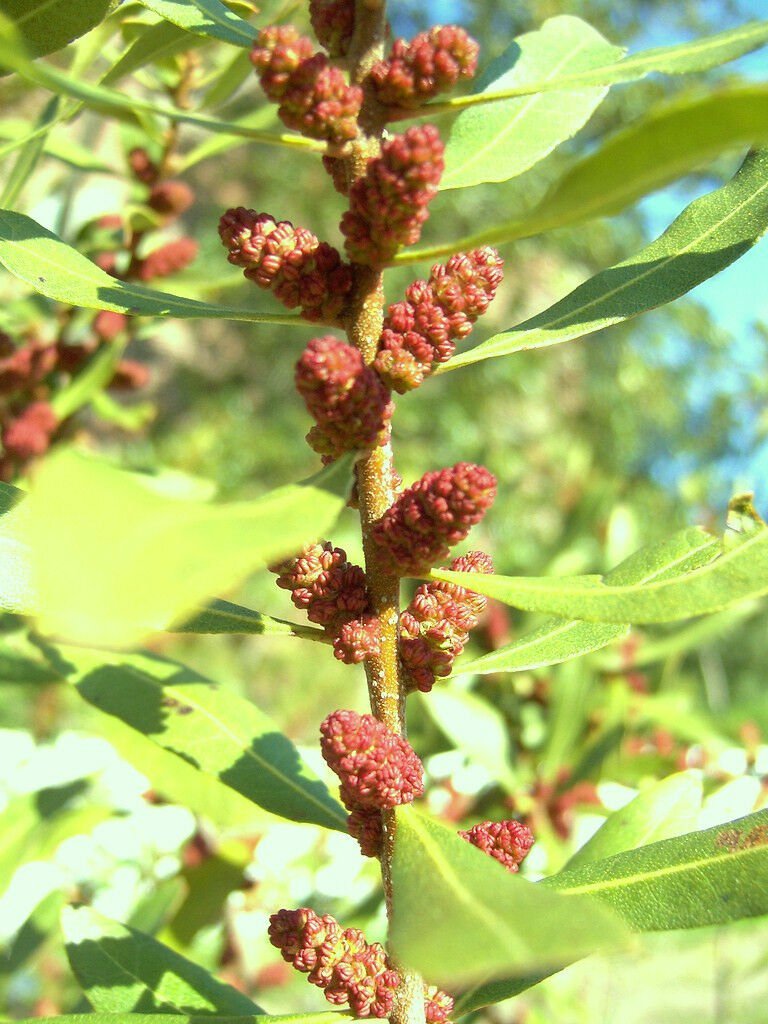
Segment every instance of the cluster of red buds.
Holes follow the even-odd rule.
[[[446,361],[454,354],[456,341],[467,336],[476,320],[486,312],[495,295],[503,276],[503,262],[497,251],[491,247],[484,247],[473,251],[454,255],[446,264],[433,266],[429,281],[417,280],[406,290],[406,299],[390,306],[385,320],[375,364],[377,370],[389,386],[399,393],[415,389],[441,363]]]
[[[300,307],[302,316],[309,321],[337,324],[349,298],[353,283],[351,267],[343,262],[337,250],[303,227],[296,228],[288,221],[275,221],[270,215],[239,207],[227,211],[220,220],[219,233],[230,263],[243,268],[245,276],[262,288],[269,290],[289,309]]]
[[[309,9],[311,24],[316,37],[333,58],[346,55],[354,32],[355,20],[355,0],[310,0]]]
[[[251,60],[259,76],[261,85],[268,98],[279,104],[278,114],[285,125],[309,137],[325,141],[333,145],[341,145],[358,135],[357,121],[364,94],[359,86],[349,84],[341,69],[333,65],[325,54],[315,53],[311,40],[301,36],[293,26],[273,26],[260,31],[251,53]]]
[[[504,820],[498,822],[486,821],[458,833],[461,837],[499,862],[510,872],[515,873],[534,844],[534,835],[527,826],[516,820]]]
[[[458,26],[436,26],[419,34],[409,43],[402,38],[395,41],[390,55],[372,67],[370,77],[377,98],[382,105],[400,110],[416,109],[437,95],[453,88],[460,79],[472,79],[476,71],[480,45]]]
[[[400,976],[388,961],[384,948],[378,943],[369,944],[360,930],[355,928],[343,929],[331,915],[320,916],[307,907],[294,910],[283,909],[270,916],[269,939],[281,953],[284,960],[306,975],[311,983],[323,989],[327,1000],[336,1006],[348,1004],[355,1017],[386,1017],[391,1014]],[[425,1015],[429,1024],[444,1024],[453,1007],[453,999],[431,985],[425,992]]]
[[[393,570],[402,575],[418,576],[428,571],[447,556],[450,547],[464,539],[472,527],[480,521],[494,500],[496,493],[496,478],[484,467],[469,463],[459,463],[452,467],[428,473],[401,494],[372,528],[373,537]]]
[[[435,127],[430,125],[412,127],[385,143],[380,156],[369,161],[365,173],[349,189],[350,209],[342,216],[341,231],[345,235],[347,252],[355,262],[379,265],[389,262],[401,246],[414,244],[419,239],[422,226],[428,216],[428,206],[437,193],[437,188],[444,169],[444,146]]]
[[[329,715],[321,725],[321,749],[324,759],[339,778],[341,797],[350,814],[348,822],[350,832],[359,842],[365,856],[377,856],[381,851],[382,833],[381,811],[411,802],[423,794],[424,786],[422,765],[418,757],[406,740],[388,729],[386,725],[370,714],[361,715],[353,711],[340,710]]]
[[[353,665],[378,653],[379,642],[377,621],[371,614],[369,597],[364,569],[348,561],[344,550],[333,546],[330,542],[311,544],[296,556],[271,567],[278,577],[277,586],[290,592],[294,607],[305,611],[310,621],[322,626],[334,642],[334,654],[339,660]]]
[[[329,461],[350,450],[370,448],[386,441],[386,429],[393,412],[393,406],[387,389],[375,371],[364,363],[361,353],[356,347],[330,335],[312,340],[297,363],[295,377],[296,386],[316,424],[307,436],[309,445]]]
[[[400,618],[400,657],[409,689],[429,692],[437,679],[449,675],[455,660],[462,652],[470,631],[475,627],[487,603],[486,598],[460,586],[442,581],[433,581],[420,586]],[[452,561],[449,568],[454,571],[489,573],[493,572],[493,563],[489,556],[479,551],[473,551]]]

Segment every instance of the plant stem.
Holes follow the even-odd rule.
[[[398,655],[399,579],[384,565],[371,535],[371,526],[390,506],[394,497],[394,475],[391,443],[389,437],[385,445],[376,448],[357,464],[357,476],[360,516],[368,586],[374,611],[379,618],[381,645],[379,657],[365,661],[371,707],[375,716],[398,734],[405,734],[405,692],[400,676]],[[383,273],[378,269],[356,263],[354,294],[346,324],[349,339],[358,347],[367,363],[371,363],[375,357],[384,317]],[[352,80],[362,84],[372,65],[383,56],[387,26],[384,0],[356,0],[355,33],[348,56]],[[360,133],[345,157],[348,181],[352,183],[364,174],[369,160],[380,154],[384,123],[382,112],[374,96],[367,89],[359,119]],[[401,969],[402,980],[391,1019],[392,1024],[425,1024],[423,982],[419,976]],[[392,860],[397,823],[396,810],[383,811],[384,840],[381,862],[382,877],[388,916],[391,920],[392,904]]]

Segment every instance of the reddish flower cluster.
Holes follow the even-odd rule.
[[[175,218],[179,216],[192,206],[195,197],[193,191],[186,183],[176,180],[169,180],[156,183],[151,189],[147,202],[151,209],[162,215]]]
[[[377,98],[383,105],[406,110],[415,109],[440,93],[450,90],[459,80],[472,78],[476,71],[479,52],[479,44],[458,26],[437,26],[419,34],[409,43],[402,39],[397,39],[388,58],[375,64],[370,75]]]
[[[392,808],[412,801],[424,793],[423,770],[420,760],[406,740],[389,730],[386,725],[370,714],[360,715],[353,711],[339,710],[329,715],[321,725],[321,749],[324,759],[341,780],[341,796],[349,811],[364,808],[379,810]]]
[[[334,459],[348,450],[369,448],[385,440],[385,428],[394,410],[388,391],[374,370],[365,365],[361,353],[356,347],[331,336],[324,336],[310,342],[296,365],[295,384],[316,424],[306,437],[313,450]]]
[[[56,349],[37,340],[31,340],[21,347],[16,347],[9,335],[0,331],[0,395],[8,395],[23,388],[28,389],[32,388],[46,377],[54,368],[58,361]]]
[[[355,7],[354,0],[310,0],[309,9],[311,24],[317,38],[333,58],[343,56],[347,51],[354,31],[355,17]]]
[[[427,571],[446,557],[450,547],[464,539],[473,525],[479,522],[494,500],[496,492],[496,479],[486,468],[469,463],[459,463],[452,467],[428,473],[401,494],[387,511],[373,526],[373,536],[394,569],[402,575],[418,575]]]
[[[337,250],[304,228],[296,228],[288,221],[276,221],[267,214],[241,207],[229,210],[222,216],[219,226],[221,240],[228,253],[229,262],[243,268],[245,276],[261,287],[272,291],[279,300],[290,309],[300,307],[303,317],[313,322],[337,323],[349,297],[353,282],[351,268],[342,262]]]
[[[381,812],[377,809],[365,808],[354,808],[349,813],[347,823],[349,834],[358,841],[362,855],[370,858],[377,857],[381,854],[383,842],[383,824]]]
[[[291,911],[283,909],[270,917],[269,939],[280,950],[284,960],[309,977],[309,982],[323,989],[329,1002],[335,1005],[348,1004],[356,1017],[386,1017],[391,1013],[400,975],[389,966],[383,947],[379,943],[368,944],[359,929],[342,929],[331,915],[319,916],[308,908]]]
[[[377,654],[379,647],[378,622],[370,613],[370,601],[363,569],[349,562],[343,549],[333,547],[329,541],[308,546],[297,556],[271,568],[278,575],[277,584],[283,589],[289,590],[295,607],[306,611],[309,620],[323,626],[328,635],[334,639],[334,655],[345,664],[356,664]]]
[[[5,458],[17,463],[24,464],[30,460],[45,453],[50,445],[51,439],[58,425],[57,417],[48,402],[38,401],[28,405],[14,418],[5,424],[2,433],[2,442]]]
[[[456,340],[468,336],[476,319],[487,311],[503,276],[503,262],[497,251],[491,247],[484,247],[467,253],[455,254],[445,265],[434,265],[428,281],[418,280],[408,287],[405,300],[390,306],[385,320],[375,367],[391,388],[402,393],[419,386],[438,364],[445,362],[454,354]]]
[[[139,181],[147,185],[152,185],[157,181],[159,174],[159,167],[151,158],[146,149],[142,147],[136,147],[130,151],[128,158],[129,166],[135,178]]]
[[[198,245],[194,240],[188,237],[184,237],[165,243],[153,250],[140,260],[136,268],[138,278],[145,283],[158,278],[170,276],[179,272],[184,269],[194,261],[198,252]]]
[[[458,832],[460,836],[501,863],[510,872],[517,872],[521,863],[530,850],[534,842],[534,836],[527,826],[516,820],[505,820],[500,822],[486,821],[478,824],[467,830]]]
[[[487,603],[485,598],[459,586],[441,581],[434,581],[419,586],[407,608],[400,617],[400,657],[406,676],[408,688],[429,692],[437,678],[449,675],[454,661],[462,652],[470,631],[474,628]],[[454,560],[449,567],[454,571],[489,573],[493,572],[493,563],[489,556],[480,551],[473,551]]]
[[[349,193],[349,186],[346,168],[343,160],[339,158],[325,155],[322,158],[323,166],[331,178],[335,189],[340,195],[347,196]]]
[[[435,127],[428,125],[413,127],[384,144],[380,157],[372,159],[368,164],[365,174],[350,187],[350,209],[343,214],[341,229],[346,238],[346,248],[352,259],[360,263],[383,264],[389,261],[401,246],[415,243],[428,216],[427,207],[434,197],[444,168],[444,146]]]
[[[285,125],[309,137],[341,145],[357,136],[357,119],[363,99],[362,89],[356,85],[349,85],[342,70],[332,65],[326,55],[313,52],[311,41],[300,36],[292,26],[275,26],[261,31],[251,52],[251,59],[259,75],[262,87],[269,98],[279,103],[278,114]]]
[[[269,937],[273,945],[280,950],[283,959],[308,976],[309,982],[323,989],[329,1002],[335,1005],[348,1004],[355,1017],[387,1017],[392,1013],[395,993],[400,983],[399,973],[389,963],[384,948],[378,943],[368,944],[360,929],[343,929],[331,915],[320,916],[307,907],[292,911],[283,909],[270,916]],[[453,1007],[453,999],[433,986],[425,990],[425,1014],[428,1024],[444,1024]]]

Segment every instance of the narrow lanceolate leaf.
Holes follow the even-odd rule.
[[[78,909],[66,908],[62,916],[62,928],[70,965],[89,1002],[97,1013],[193,1013],[203,1015],[255,1015],[264,1011],[239,991],[218,981],[200,966],[191,962],[149,936],[104,917],[88,906]]]
[[[643,197],[679,179],[734,147],[768,143],[768,86],[754,85],[724,90],[702,97],[690,98],[659,106],[629,127],[611,136],[595,151],[573,165],[549,190],[542,201],[530,213],[494,224],[470,236],[422,249],[406,250],[394,259],[397,264],[434,260],[456,252],[484,245],[499,245],[596,218],[613,216]]]
[[[480,674],[525,671],[563,662],[596,651],[625,636],[630,627],[628,623],[614,624],[552,618],[513,643],[479,658],[457,666],[453,674]],[[665,540],[637,551],[605,576],[605,583],[612,585],[644,584],[681,576],[709,563],[720,554],[722,546],[718,538],[698,528],[689,528],[682,531]]]
[[[19,195],[33,173],[45,147],[47,134],[40,134],[23,146],[5,183],[0,199],[0,206],[14,206]],[[48,102],[37,121],[37,128],[52,128],[58,116],[60,101],[60,97],[52,97]]]
[[[723,825],[659,842],[560,873],[538,884],[562,895],[591,896],[612,909],[635,931],[659,931],[720,925],[768,913],[768,811],[762,811]],[[457,1001],[456,1015],[514,996],[548,975],[543,972],[531,977],[511,977],[479,985],[463,994]]]
[[[267,811],[291,820],[315,824],[340,831],[346,831],[346,813],[302,759],[292,742],[280,732],[278,726],[253,704],[178,663],[149,654],[115,654],[78,647],[60,647],[59,667],[63,676],[76,685],[81,696],[102,711],[117,718],[207,776],[217,779]]]
[[[42,632],[74,642],[112,646],[130,646],[149,634],[188,618],[210,596],[234,586],[259,566],[292,553],[329,529],[346,503],[350,485],[351,458],[342,459],[307,481],[278,489],[255,501],[218,505],[202,501],[172,497],[158,492],[151,478],[124,472],[72,452],[61,452],[41,464],[27,499],[3,518],[0,528],[0,552],[3,556],[0,583],[0,603],[4,609],[34,615]]]
[[[627,935],[614,916],[589,900],[574,905],[570,898],[549,900],[554,893],[514,875],[446,827],[422,816],[409,807],[398,811],[398,827],[393,864],[393,913],[390,932],[391,948],[399,960],[435,982],[454,986],[479,978],[484,980],[509,971],[525,971],[547,967],[556,969],[572,958],[576,948],[583,954],[624,944]]]
[[[179,1014],[175,1013],[95,1013],[63,1015],[52,1017],[37,1017],[18,1022],[18,1024],[348,1024],[358,1019],[349,1013],[342,1010],[301,1014],[233,1016],[234,1015],[204,1015],[197,1012]]]
[[[720,610],[737,602],[768,594],[768,529],[762,528],[704,565],[688,573],[646,583],[630,584],[613,584],[596,575],[567,578],[533,578],[457,573],[441,569],[433,570],[433,577],[455,582],[518,608],[572,616],[595,622],[653,623],[674,621]]]
[[[12,25],[33,56],[42,56],[60,49],[87,32],[102,21],[116,5],[116,0],[26,0],[0,0],[0,15]]]
[[[608,88],[600,86],[571,92],[514,99],[466,110],[455,120],[446,149],[446,170],[440,184],[443,189],[466,187],[488,181],[504,181],[528,169],[581,128],[605,94]],[[603,65],[614,60],[623,51],[609,43],[589,25],[575,17],[561,16],[547,20],[541,29],[521,36],[487,70],[478,83],[478,92],[497,92]]]
[[[326,633],[321,629],[270,617],[254,610],[223,600],[217,599],[187,621],[175,627],[175,632],[203,634],[222,634],[289,635],[321,642],[329,642]]]
[[[219,0],[139,0],[145,7],[167,20],[187,31],[242,47],[250,47],[253,43],[256,32],[248,23],[233,13]]]
[[[695,829],[703,801],[703,787],[700,773],[689,771],[674,774],[644,790],[624,807],[610,815],[600,829],[576,853],[568,862],[567,871],[583,867],[587,864],[652,843],[682,835]]]
[[[658,239],[629,259],[596,275],[547,310],[467,351],[456,356],[436,371],[445,372],[486,359],[556,344],[584,336],[629,319],[678,298],[743,255],[762,237],[768,227],[768,148],[749,155],[734,178],[723,187],[693,202]]]
[[[630,55],[622,59],[578,70],[567,69],[556,75],[541,75],[538,80],[505,85],[482,96],[474,95],[459,97],[444,103],[430,104],[426,109],[452,110],[501,101],[509,98],[560,90],[582,89],[638,80],[652,73],[679,74],[702,72],[722,65],[768,44],[768,21],[753,21],[733,29],[684,43],[655,48]]]
[[[156,291],[131,282],[118,281],[32,219],[9,210],[0,210],[0,262],[11,273],[47,297],[70,305],[93,309],[112,310],[136,316],[172,317],[188,319],[204,317],[298,325],[304,322],[296,315],[264,314],[245,309],[235,309]]]

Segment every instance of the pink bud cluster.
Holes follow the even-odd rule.
[[[309,620],[322,626],[334,642],[334,655],[341,661],[348,664],[356,664],[379,653],[378,621],[371,614],[365,574],[362,568],[349,562],[343,549],[334,547],[330,542],[310,544],[298,555],[272,567],[272,571],[276,573],[278,586],[291,592],[292,603],[299,609],[306,611]]]
[[[407,608],[400,617],[400,656],[409,689],[429,692],[437,678],[448,676],[455,660],[462,652],[470,631],[475,627],[487,603],[485,598],[459,586],[441,581],[435,581],[420,585]],[[489,573],[493,572],[493,563],[489,556],[479,551],[473,551],[454,560],[449,567],[453,571]]]
[[[377,98],[382,105],[405,110],[415,109],[436,96],[453,88],[460,79],[471,79],[476,71],[479,52],[479,44],[458,26],[437,26],[418,34],[410,43],[402,39],[397,39],[388,58],[377,63],[372,69],[370,76]]]
[[[505,820],[500,822],[486,821],[478,824],[465,831],[460,831],[459,835],[473,845],[498,861],[510,872],[517,872],[521,863],[534,844],[534,836],[527,826],[517,820]]]
[[[357,118],[362,104],[363,92],[359,86],[349,84],[340,68],[335,67],[323,53],[314,53],[311,41],[300,36],[292,26],[272,26],[261,31],[251,52],[251,60],[259,75],[262,87],[269,98],[279,103],[278,114],[285,125],[309,137],[340,145],[357,136]]]
[[[385,143],[380,156],[369,162],[364,176],[357,180],[350,188],[350,209],[343,214],[341,229],[346,238],[346,248],[351,258],[357,262],[379,265],[389,261],[401,246],[415,243],[420,236],[422,226],[428,216],[427,207],[437,193],[437,187],[444,168],[444,146],[435,127],[426,125],[413,127]]]
[[[138,278],[143,282],[148,282],[158,278],[170,276],[179,272],[191,264],[197,256],[198,250],[198,244],[192,239],[188,237],[183,237],[178,239],[165,243],[154,249],[141,259],[136,268]]]
[[[356,347],[331,336],[324,336],[310,342],[296,365],[295,381],[296,386],[316,424],[307,436],[307,441],[314,450],[332,459],[350,450],[371,448],[385,440],[387,425],[393,413],[393,406],[388,391],[375,371],[364,363],[361,353]]]
[[[503,262],[497,251],[491,247],[485,247],[452,256],[446,264],[433,266],[429,281],[417,280],[406,290],[406,299],[390,306],[385,320],[375,367],[390,387],[401,393],[414,389],[440,364],[448,360],[455,353],[455,342],[469,334],[475,321],[486,312],[495,295],[503,276]]]
[[[465,538],[473,525],[477,524],[491,505],[496,495],[496,478],[484,467],[468,463],[459,463],[452,467],[428,473],[401,494],[379,520],[373,525],[372,534],[392,569],[400,574],[417,576],[427,571],[446,557],[450,548]]]
[[[318,40],[328,51],[332,57],[339,57],[346,54],[354,31],[355,19],[355,0],[310,0],[309,10],[312,27]]]
[[[28,405],[4,425],[2,432],[2,443],[4,458],[21,465],[45,453],[58,426],[58,420],[50,404],[45,401],[37,401]]]
[[[343,929],[331,915],[320,916],[307,907],[291,911],[283,909],[270,916],[269,939],[279,949],[284,960],[306,975],[311,983],[323,989],[329,1002],[335,1005],[348,1004],[355,1017],[387,1017],[392,1013],[395,993],[400,983],[400,975],[389,963],[384,948],[378,943],[369,944],[360,930],[355,928]],[[429,1024],[444,1024],[453,1007],[453,999],[431,985],[425,992],[425,1015]]]
[[[341,797],[349,812],[348,827],[351,835],[358,840],[363,855],[373,857],[380,855],[383,838],[381,811],[409,802],[423,794],[423,772],[420,760],[405,739],[392,732],[372,715],[360,715],[352,711],[336,711],[327,717],[321,726],[321,749],[324,759],[341,780]]]
[[[276,221],[267,214],[241,207],[227,210],[220,220],[219,233],[230,263],[243,268],[245,276],[261,287],[272,291],[279,300],[290,309],[301,307],[302,317],[313,322],[337,323],[349,297],[353,282],[351,267],[343,263],[337,250],[304,228],[296,228],[288,221]]]

